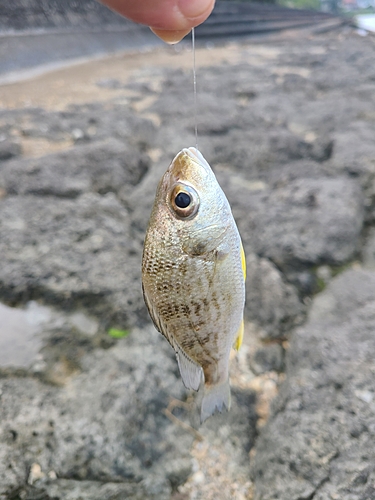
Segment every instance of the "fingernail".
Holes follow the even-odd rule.
[[[194,19],[199,17],[204,14],[209,10],[212,10],[214,4],[214,0],[178,0],[178,6],[181,13],[185,18],[190,19]]]
[[[191,30],[164,30],[150,27],[151,31],[157,36],[165,42],[172,45],[177,43],[183,39]]]

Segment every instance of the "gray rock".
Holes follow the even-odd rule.
[[[13,140],[8,139],[6,140],[1,140],[0,138],[0,161],[4,161],[18,156],[21,155],[22,150],[21,145],[17,142]]]
[[[250,180],[243,177],[241,173],[230,173],[229,168],[221,167],[216,169],[218,178],[231,204],[247,254],[254,253],[275,264],[273,275],[281,270],[288,281],[296,287],[302,296],[316,293],[318,286],[314,268],[320,265],[341,265],[356,256],[361,243],[361,232],[365,217],[362,192],[357,181],[343,177],[323,177],[321,167],[311,168],[311,162],[297,162],[269,172],[268,183],[261,178]],[[251,271],[247,289],[249,310],[258,311],[259,307],[253,306],[251,301],[261,301],[262,294],[257,293],[259,285],[256,281],[262,273],[255,264],[254,271],[255,286],[252,282]],[[283,295],[296,296],[295,289],[282,285]],[[273,302],[276,296],[271,286],[270,291]],[[267,266],[263,262],[263,276]],[[298,303],[295,297],[291,302]],[[279,283],[284,281],[280,276]]]
[[[72,139],[77,143],[83,143],[99,141],[107,141],[111,139],[117,139],[129,146],[135,146],[143,151],[149,147],[153,147],[156,135],[156,129],[152,122],[139,116],[130,108],[128,99],[124,102],[90,103],[83,105],[72,105],[60,112],[51,111],[40,108],[33,108],[9,110],[0,110],[0,119],[5,119],[5,124],[0,123],[0,131],[1,135],[14,141],[13,135],[25,137],[29,140],[40,138],[47,139],[53,143]]]
[[[360,500],[373,497],[375,474],[375,443],[373,433],[375,426],[375,394],[373,382],[373,361],[375,354],[375,339],[373,333],[375,326],[374,304],[375,272],[350,270],[332,280],[325,291],[314,299],[307,324],[294,333],[287,359],[287,379],[274,403],[271,419],[261,433],[252,467],[255,484],[255,500],[292,500],[312,498],[322,500],[333,498],[344,500]]]
[[[129,214],[111,192],[104,196],[92,193],[83,195],[74,200],[58,199],[54,197],[15,196],[0,200],[0,251],[3,261],[0,272],[0,295],[5,302],[25,302],[31,299],[42,299],[46,302],[68,308],[82,306],[107,323],[134,324],[147,314],[143,303],[140,281],[141,245],[131,235]]]
[[[137,329],[118,343],[103,332],[108,326],[127,327],[149,322],[141,296],[140,277],[141,246],[158,181],[179,149],[195,144],[191,70],[169,70],[159,66],[136,70],[128,82],[106,80],[105,87],[120,87],[104,102],[71,106],[60,112],[32,108],[0,110],[0,134],[6,141],[43,140],[76,143],[70,150],[36,159],[9,158],[0,164],[0,298],[13,306],[34,299],[71,311],[67,320],[43,331],[42,348],[30,369],[5,367],[1,372],[0,441],[0,498],[51,499],[169,499],[190,474],[190,434],[169,422],[162,413],[171,397],[186,399],[171,349],[153,330]],[[375,93],[373,49],[367,40],[342,32],[263,46],[242,44],[234,47],[233,57],[246,62],[198,65],[198,145],[217,173],[238,222],[247,255],[248,271],[246,318],[254,323],[264,340],[281,342],[305,316],[299,296],[315,294],[320,281],[329,288],[314,301],[307,326],[297,331],[289,356],[288,380],[276,402],[271,421],[262,433],[253,469],[258,499],[368,500],[374,496],[373,389],[373,274],[353,271],[329,282],[329,266],[341,266],[354,258],[373,259],[372,229],[374,221],[373,100]],[[256,422],[254,393],[234,388],[232,413],[214,417],[200,430],[206,439],[225,452],[229,469],[248,475],[248,452],[254,442]],[[258,373],[281,367],[282,349],[273,342],[254,353],[253,367]],[[140,109],[144,96],[156,99],[147,110]],[[189,421],[183,410],[175,407],[177,417]],[[89,311],[92,323],[77,314]],[[153,122],[141,116],[154,112]]]
[[[276,157],[278,162],[294,160],[297,160],[305,158],[314,160],[318,162],[322,162],[327,160],[331,157],[333,149],[333,140],[329,137],[319,137],[312,141],[306,141],[293,134],[288,131],[278,131],[278,134],[271,133],[269,137],[271,150]]]
[[[7,377],[0,380],[0,498],[41,498],[45,500],[92,498],[113,500],[127,497],[148,500],[169,500],[173,491],[183,484],[191,473],[190,450],[194,435],[185,429],[190,420],[199,417],[195,404],[191,414],[175,408],[174,413],[181,425],[169,420],[164,412],[171,398],[184,401],[187,395],[180,378],[174,354],[167,342],[151,327],[140,330],[135,328],[130,335],[104,350],[91,345],[77,342],[76,331],[53,333],[46,339],[42,354],[46,364],[46,374],[39,374],[39,380],[9,372]],[[248,474],[248,453],[255,439],[255,398],[252,391],[234,388],[232,412],[214,416],[201,430],[206,440],[222,448],[233,457],[237,473]],[[56,387],[56,377],[51,385],[52,370],[63,372]],[[51,352],[56,356],[51,367]],[[70,342],[73,350],[65,349]],[[49,378],[49,384],[42,383]]]
[[[246,296],[246,306],[245,313],[248,320],[255,321],[261,328],[261,335],[263,339],[271,339],[282,338],[288,335],[293,327],[302,322],[304,315],[304,307],[298,297],[297,291],[294,286],[286,283],[281,274],[273,264],[268,259],[261,259],[250,253],[246,255],[247,265]]]
[[[246,192],[246,184],[231,196],[234,211],[237,216],[244,241],[260,256],[269,258],[279,268],[284,270],[301,268],[321,264],[342,264],[354,256],[359,247],[359,240],[364,218],[364,211],[361,191],[356,181],[343,178],[300,179],[290,182],[287,186],[256,193]],[[247,209],[247,218],[244,214]]]
[[[208,441],[221,447],[223,451],[232,456],[238,468],[243,468],[249,473],[248,453],[254,444],[256,434],[255,425],[257,416],[255,410],[255,395],[250,389],[241,389],[232,387],[231,392],[232,400],[230,413],[217,414],[212,418],[205,422],[200,430],[201,433]]]
[[[30,194],[40,196],[53,196],[67,198],[74,198],[86,192],[93,191],[102,194],[109,192],[117,193],[122,188],[129,192],[142,178],[146,173],[149,167],[149,159],[147,155],[140,153],[138,149],[114,139],[96,142],[86,145],[82,145],[60,153],[48,155],[38,159],[24,159],[7,162],[0,171],[0,186],[10,195]]]
[[[124,84],[119,81],[118,79],[112,78],[104,78],[97,81],[96,84],[99,87],[110,89],[117,89],[124,88]]]
[[[81,500],[84,498],[95,500],[119,500],[123,498],[130,498],[136,500],[141,500],[144,498],[150,498],[141,486],[130,483],[114,483],[95,481],[82,481],[62,479],[50,480],[52,479],[43,479],[42,481],[38,481],[34,486],[26,485],[15,489],[10,493],[10,498],[21,498],[25,500],[60,500],[62,497],[65,500]],[[9,497],[0,496],[1,499]]]
[[[303,159],[316,161],[320,164],[331,157],[333,149],[333,140],[329,137],[321,136],[310,142],[292,133],[283,127],[274,127],[266,134],[261,131],[265,125],[258,122],[246,127],[245,134],[245,125],[240,126],[236,120],[236,127],[229,128],[227,141],[214,140],[213,163],[226,164],[239,171],[247,178],[268,178],[275,169],[280,174],[280,165],[285,164]],[[297,164],[294,168],[300,178],[302,176]],[[322,171],[323,167],[317,167]]]
[[[162,337],[151,328],[136,331],[107,350],[95,350],[88,354],[82,353],[80,361],[80,373],[68,377],[65,385],[59,388],[46,385],[30,378],[8,378],[0,381],[1,406],[0,457],[0,498],[19,488],[25,488],[27,481],[40,491],[46,491],[50,497],[79,498],[78,494],[91,498],[95,480],[98,490],[93,498],[118,498],[120,494],[131,494],[133,498],[168,499],[172,488],[184,481],[189,471],[189,450],[193,437],[171,422],[163,413],[171,396],[184,400],[185,391],[177,373],[177,366],[172,351]],[[39,465],[39,475],[33,475],[32,464]]]
[[[250,366],[253,372],[258,375],[271,371],[283,372],[284,367],[284,350],[280,344],[273,343],[271,344],[266,344],[263,346],[256,349],[250,356]]]
[[[362,256],[363,262],[366,267],[370,269],[375,269],[375,229],[373,227],[369,229],[362,251]]]

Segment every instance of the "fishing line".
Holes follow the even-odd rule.
[[[192,32],[192,42],[193,64],[193,78],[194,100],[194,113],[195,135],[195,146],[197,150],[198,148],[198,136],[197,115],[197,97],[196,76],[196,70],[195,49],[195,30],[193,27]]]

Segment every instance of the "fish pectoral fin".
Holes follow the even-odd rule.
[[[198,256],[206,254],[215,250],[219,246],[223,239],[228,228],[220,225],[211,225],[192,232],[189,234],[189,238],[182,244],[183,251],[187,254],[191,256]]]
[[[233,348],[238,351],[240,348],[242,344],[244,332],[244,320],[242,319],[239,329],[237,333],[236,338],[233,344]]]
[[[176,352],[176,356],[182,380],[184,384],[187,389],[192,389],[198,391],[200,385],[203,378],[203,372],[202,367],[198,365],[183,351],[179,345],[175,343],[174,348]]]
[[[161,328],[160,322],[158,321],[158,317],[154,310],[151,303],[148,298],[148,296],[146,292],[142,281],[142,289],[144,300],[145,303],[150,316],[155,327],[158,331],[164,335]]]

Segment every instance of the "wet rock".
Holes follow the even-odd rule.
[[[303,498],[312,498],[316,499],[337,498],[344,500],[371,498],[373,494],[375,447],[372,429],[375,425],[374,414],[373,359],[375,354],[374,323],[374,301],[375,273],[368,271],[350,270],[332,280],[325,291],[315,298],[306,326],[295,331],[287,357],[287,379],[274,403],[272,415],[257,444],[257,450],[252,467],[255,484],[255,499],[297,500]]]
[[[0,370],[5,367],[12,367],[29,368],[31,364],[37,360],[39,352],[43,344],[40,332],[40,327],[50,319],[50,312],[47,307],[39,306],[34,303],[29,303],[24,310],[8,307],[0,303]]]
[[[16,374],[36,376],[40,379],[56,385],[63,385],[75,373],[80,370],[80,362],[83,355],[99,347],[104,349],[112,347],[116,341],[100,328],[99,323],[95,318],[88,316],[81,311],[68,314],[54,308],[41,305],[34,301],[26,303],[25,308],[8,307],[0,303],[0,376],[10,376]]]

